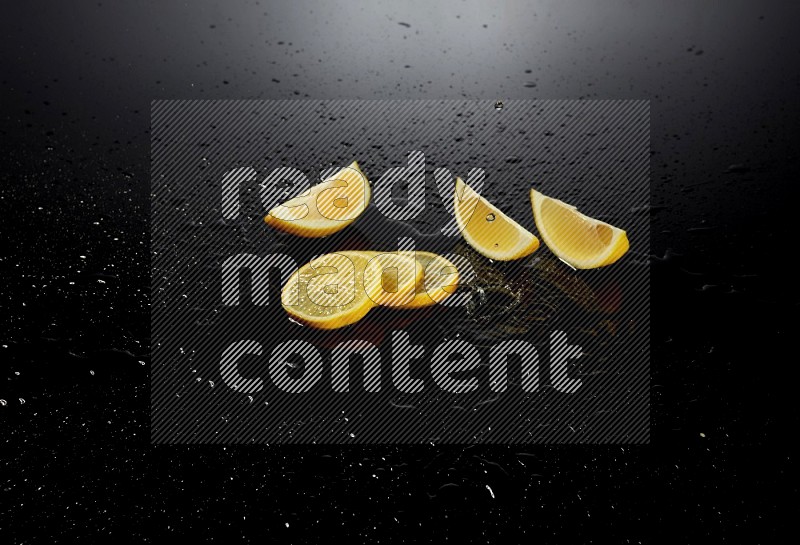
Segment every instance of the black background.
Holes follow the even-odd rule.
[[[5,6],[0,22],[0,94],[3,161],[0,212],[2,231],[2,367],[6,380],[0,388],[3,445],[0,531],[3,541],[109,536],[137,541],[192,532],[204,541],[219,533],[255,541],[266,535],[280,542],[316,542],[342,534],[356,542],[410,541],[416,533],[425,539],[478,541],[659,542],[674,534],[679,542],[777,543],[799,513],[793,442],[798,423],[793,379],[797,300],[793,271],[800,84],[799,10],[790,3],[597,2],[489,3],[446,2],[294,3],[278,6],[263,2],[29,2]],[[149,447],[148,314],[149,104],[157,98],[640,98],[651,99],[652,259],[652,445],[638,447],[182,447]]]
[[[649,439],[649,212],[649,109],[647,101],[505,101],[499,111],[494,100],[238,101],[164,101],[153,104],[151,179],[151,326],[152,442],[157,443],[327,444],[568,443],[644,443]],[[222,262],[237,254],[290,256],[297,264],[309,263],[313,256],[341,250],[397,250],[402,237],[419,251],[458,254],[467,305],[406,312],[376,308],[354,326],[327,331],[297,325],[279,304],[252,305],[251,274],[242,274],[240,305],[221,305]],[[631,234],[628,258],[612,267],[576,273],[544,251],[510,263],[492,263],[469,248],[458,229],[449,237],[440,232],[452,218],[443,205],[433,170],[447,168],[446,181],[469,172],[478,164],[485,174],[483,197],[534,230],[529,193],[532,183],[543,193],[564,198],[587,213],[624,228]],[[573,371],[585,381],[577,393],[566,395],[546,383],[533,395],[514,387],[500,396],[489,389],[488,371],[475,375],[481,386],[471,394],[444,394],[431,383],[432,354],[446,339],[468,341],[488,363],[489,348],[513,337],[535,345],[545,367],[550,355],[550,334],[561,330],[587,354]],[[287,164],[318,180],[321,166],[350,164],[355,156],[372,184],[372,202],[352,226],[325,238],[303,239],[274,230],[264,223],[264,213],[301,189],[282,180],[266,181],[277,168]],[[382,350],[384,386],[391,380],[390,362],[399,362],[391,332],[405,332],[425,353],[411,364],[412,374],[435,387],[422,394],[402,394],[390,386],[376,393],[354,386],[346,396],[331,390],[329,350],[345,340],[367,340]],[[266,377],[267,355],[282,341],[302,341],[322,351],[324,374],[308,394],[284,393],[268,381],[251,397],[226,387],[220,372],[220,355],[235,341],[246,339],[260,343],[266,354],[238,358],[237,368],[243,376]],[[423,150],[427,180],[408,182],[424,192],[424,210],[407,223],[388,218],[376,205],[381,191],[404,193],[384,177],[391,169],[407,165],[409,150]],[[222,220],[220,199],[225,172],[249,164],[259,173],[239,188],[239,217]],[[270,297],[279,298],[281,281],[275,275]],[[510,381],[519,383],[518,366],[512,363]],[[363,371],[354,362],[350,373],[359,378]],[[304,375],[303,360],[298,358],[297,376]],[[468,281],[467,263],[478,278]]]

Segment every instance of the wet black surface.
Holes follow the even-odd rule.
[[[493,100],[349,101],[271,101],[159,103],[153,107],[151,237],[152,267],[151,330],[153,442],[406,444],[491,443],[642,443],[649,437],[649,215],[631,211],[649,203],[648,107],[643,101],[504,101],[500,111]],[[291,319],[279,304],[280,279],[274,274],[266,304],[254,305],[257,272],[240,274],[238,305],[223,305],[220,296],[223,262],[243,254],[305,265],[314,256],[336,251],[412,249],[455,256],[469,306],[438,305],[419,313],[377,308],[351,327],[329,331],[308,328]],[[455,176],[466,176],[487,198],[534,231],[529,194],[531,185],[625,228],[630,235],[630,258],[601,270],[573,271],[546,249],[511,263],[492,262],[467,246],[451,214]],[[309,239],[279,232],[265,225],[264,215],[276,204],[301,192],[301,181],[272,178],[277,167],[293,167],[318,180],[317,163],[326,169],[332,158],[343,166],[357,159],[371,186],[372,202],[354,224],[328,237]],[[384,371],[380,393],[354,387],[345,395],[331,391],[330,351],[341,342],[358,339],[379,348]],[[307,394],[284,393],[265,375],[267,359],[279,342],[304,341],[309,351],[322,350],[322,374]],[[432,380],[433,354],[447,340],[476,347],[480,358],[474,393],[443,393]],[[535,347],[541,386],[535,393],[522,391],[517,361],[533,361],[532,353],[511,357],[510,390],[500,395],[489,388],[490,348],[513,339]],[[220,354],[242,340],[259,343],[265,354],[239,357],[237,367],[243,376],[268,378],[252,396],[228,388],[220,374]],[[551,335],[560,332],[584,354],[568,373],[583,381],[578,391],[567,395],[554,385]],[[403,360],[395,332],[424,351],[411,365],[411,375],[429,383],[421,394],[406,394],[390,386],[391,366]],[[245,166],[254,169],[238,186],[236,212],[221,218],[220,200],[229,170]],[[392,185],[386,174],[410,161],[411,154],[420,159],[419,180],[410,175]],[[401,222],[381,196],[391,192],[412,211],[418,206],[417,217]],[[300,359],[293,371],[297,377],[311,366]],[[353,364],[353,384],[361,384],[363,371]],[[473,168],[480,168],[486,179],[474,182]],[[486,216],[468,220],[486,223]]]
[[[675,533],[681,542],[772,542],[793,524],[799,501],[791,435],[798,423],[792,380],[794,316],[798,301],[786,248],[792,248],[798,153],[797,8],[734,2],[714,8],[688,4],[650,6],[623,1],[594,8],[568,3],[471,9],[459,3],[435,8],[427,4],[274,8],[263,3],[114,5],[94,2],[51,5],[31,1],[0,19],[5,45],[0,48],[3,168],[0,207],[3,239],[2,367],[6,380],[0,391],[3,432],[2,531],[14,543],[33,535],[66,541],[76,536],[128,535],[136,540],[188,533],[317,543],[311,535],[341,533],[356,541],[398,541],[413,533],[441,541],[463,531],[473,541],[658,542]],[[646,98],[651,100],[652,183],[651,218],[652,348],[652,444],[644,447],[269,447],[149,447],[148,320],[149,103],[155,98],[321,98]]]

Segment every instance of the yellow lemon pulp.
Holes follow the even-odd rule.
[[[543,195],[535,190],[531,190],[531,200],[534,218],[539,232],[546,244],[555,255],[577,269],[592,269],[612,264],[627,252],[629,244],[626,232],[609,224],[589,217],[577,211],[575,207],[558,200]]]
[[[457,178],[454,199],[455,219],[466,242],[484,256],[494,260],[507,261],[519,259],[532,253],[539,247],[539,240],[533,235],[478,194],[459,178]]]
[[[426,307],[439,303],[456,291],[459,278],[459,272],[454,264],[438,254],[422,251],[406,252],[400,251],[399,255],[406,255],[414,257],[417,263],[417,270],[423,273],[418,277],[413,298],[403,300],[394,304],[380,303],[395,308],[410,309]],[[368,255],[373,256],[380,252],[363,252]]]
[[[415,286],[420,280],[422,273],[411,257],[394,254],[385,254],[381,256],[372,256],[356,251],[344,251],[320,256],[303,266],[292,274],[282,290],[281,299],[284,309],[295,320],[303,324],[320,329],[336,329],[356,322],[365,316],[372,307],[381,304],[388,304],[413,296]]]
[[[272,209],[264,219],[267,224],[279,230],[302,237],[312,238],[323,237],[344,229],[358,218],[368,206],[371,196],[370,184],[355,161],[350,165],[316,186]]]
[[[409,252],[370,252],[368,264],[364,272],[365,289],[376,305],[392,307],[403,306],[411,302],[415,296],[415,287],[422,282],[424,270]]]

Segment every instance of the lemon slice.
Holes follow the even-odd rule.
[[[366,292],[376,305],[391,307],[405,306],[414,300],[416,286],[422,283],[424,268],[414,259],[413,252],[369,252],[369,262],[364,272],[364,282]]]
[[[366,315],[370,309],[379,304],[388,304],[413,296],[416,283],[420,280],[422,273],[411,257],[394,254],[368,255],[364,252],[344,251],[320,256],[303,266],[292,274],[283,288],[281,296],[282,305],[291,318],[305,325],[320,329],[336,329],[355,323]]]
[[[371,194],[370,184],[355,161],[316,186],[272,209],[264,219],[267,224],[279,230],[302,237],[315,238],[327,236],[343,229],[355,221],[364,211],[370,202]]]
[[[531,190],[531,200],[534,218],[539,232],[546,244],[556,256],[577,269],[592,269],[612,264],[627,252],[629,244],[626,232],[609,224],[589,217],[577,211],[575,207],[558,200],[543,195],[535,190]]]
[[[422,281],[417,284],[414,299],[402,307],[410,309],[426,307],[439,303],[456,291],[459,278],[459,272],[454,264],[440,255],[422,251],[416,251],[415,256],[417,261],[425,271]]]
[[[335,329],[354,323],[364,317],[374,304],[364,289],[363,273],[370,259],[358,252],[340,252],[321,256],[304,265],[292,274],[282,290],[281,301],[284,308],[289,315],[300,323],[321,329]]]
[[[457,178],[454,199],[455,219],[464,239],[477,251],[490,259],[502,261],[516,260],[531,254],[539,247],[539,240],[533,235],[478,194],[459,178]]]
[[[439,303],[456,291],[459,278],[459,272],[454,264],[438,254],[423,251],[407,252],[401,251],[400,254],[415,258],[419,275],[415,286],[413,298],[396,301],[382,302],[381,304],[395,308],[410,309],[427,307]],[[380,252],[368,251],[363,253],[372,257]]]

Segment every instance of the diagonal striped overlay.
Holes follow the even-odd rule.
[[[650,254],[649,216],[640,212],[650,202],[648,101],[510,100],[498,111],[491,100],[154,101],[151,110],[151,343],[151,440],[155,443],[499,443],[649,443],[649,268],[636,257]],[[293,323],[281,306],[280,288],[294,270],[321,254],[347,250],[395,251],[399,249],[461,255],[474,269],[474,278],[458,289],[471,295],[462,306],[437,305],[416,311],[374,307],[358,324],[325,332]],[[631,252],[612,267],[577,272],[555,259],[544,245],[532,255],[515,263],[494,263],[473,252],[459,236],[442,235],[452,220],[434,181],[434,171],[443,168],[465,179],[474,167],[485,171],[484,197],[536,235],[528,194],[530,187],[578,207],[582,212],[627,230]],[[412,191],[387,171],[407,166],[410,152],[424,154],[425,209],[411,220],[389,219],[372,204],[353,225],[322,239],[303,239],[271,230],[262,219],[268,210],[319,181],[322,173],[357,161],[373,187],[401,208]],[[236,207],[222,201],[223,183],[238,186]],[[222,282],[225,262],[248,265],[228,272],[227,283]],[[293,176],[270,176],[279,168],[295,168]]]

